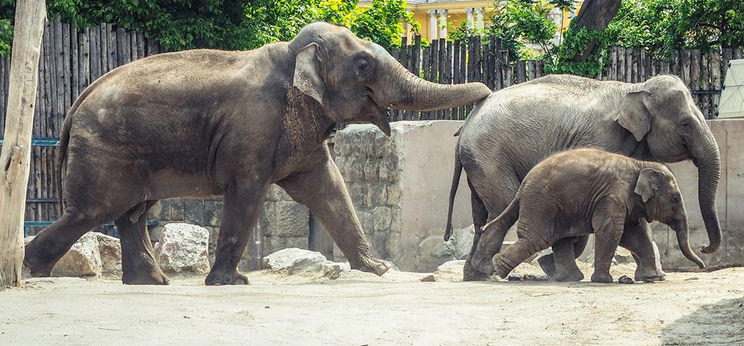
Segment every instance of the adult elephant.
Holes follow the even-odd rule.
[[[721,243],[721,231],[716,211],[715,198],[720,172],[720,156],[716,142],[702,114],[696,106],[686,85],[676,76],[662,75],[637,84],[597,80],[568,75],[550,75],[498,91],[482,102],[473,110],[460,130],[445,240],[451,233],[452,204],[462,168],[466,171],[472,195],[472,211],[475,228],[479,231],[488,220],[496,218],[507,206],[515,195],[522,180],[530,169],[550,154],[572,148],[593,147],[647,161],[674,162],[691,159],[698,169],[699,204],[711,243],[700,251],[707,254],[716,251]],[[635,277],[663,279],[664,274],[658,261],[658,255],[651,237],[648,223],[643,220],[626,225],[627,242],[620,244],[633,252],[639,266]],[[583,277],[573,261],[586,247],[586,237],[565,239],[553,244],[554,254],[540,259],[541,265],[548,275],[576,280]],[[464,280],[483,280],[483,274],[474,269],[467,260],[464,270]],[[570,268],[571,272],[553,273],[557,264],[561,268]],[[480,236],[477,232],[471,254],[475,251]],[[643,263],[655,263],[655,268],[649,268]]]
[[[27,245],[25,263],[34,276],[49,276],[54,265],[79,237],[96,225],[114,219],[121,237],[123,282],[127,284],[167,284],[167,279],[155,261],[145,222],[148,209],[161,198],[225,196],[215,261],[205,281],[207,285],[248,284],[247,278],[236,269],[270,184],[276,183],[320,219],[353,268],[383,274],[390,264],[374,257],[339,172],[331,158],[325,140],[337,123],[368,122],[391,134],[386,115],[388,107],[418,110],[442,109],[477,102],[491,93],[484,84],[440,85],[427,82],[411,74],[378,45],[355,37],[348,29],[324,23],[314,23],[304,27],[292,42],[271,44],[252,51],[193,50],[147,57],[111,71],[90,85],[73,104],[65,120],[61,135],[59,164],[67,157],[67,174],[64,186],[65,208],[62,216]]]

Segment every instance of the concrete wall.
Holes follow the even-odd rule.
[[[717,141],[721,155],[721,175],[716,200],[718,213],[723,235],[721,248],[714,254],[702,254],[697,250],[708,243],[707,233],[701,215],[697,195],[697,169],[690,161],[672,164],[670,166],[679,183],[688,212],[690,232],[690,240],[693,250],[710,266],[744,265],[744,119],[722,119],[707,121]],[[665,225],[654,223],[654,237],[660,249],[662,265],[666,268],[697,268],[697,266],[684,257],[678,247],[675,234]]]
[[[392,134],[389,139],[373,125],[352,125],[337,134],[334,140],[336,163],[344,178],[363,227],[378,254],[383,258],[391,261],[403,270],[416,271],[427,271],[435,269],[438,264],[432,257],[431,251],[436,245],[441,243],[446,223],[447,205],[454,163],[454,149],[457,139],[453,135],[461,125],[462,121],[410,121],[391,123]],[[470,209],[470,194],[463,174],[458,191],[454,221],[455,227],[463,227],[472,224]]]

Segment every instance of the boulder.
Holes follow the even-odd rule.
[[[52,276],[100,276],[103,270],[97,234],[96,232],[88,232],[82,236],[60,260],[56,264],[52,272]]]
[[[209,272],[208,247],[209,231],[202,227],[184,223],[171,223],[165,225],[161,233],[159,242],[155,244],[155,257],[163,271],[174,273],[184,272],[205,273]]]
[[[452,235],[448,241],[437,244],[431,251],[431,256],[438,260],[442,260],[443,263],[449,260],[462,260],[467,258],[471,250],[474,238],[474,226],[471,225],[463,229],[454,229]]]
[[[320,277],[332,279],[337,279],[347,266],[327,260],[321,253],[297,248],[286,248],[278,251],[266,256],[262,259],[262,267],[264,269],[276,272],[285,272],[289,275],[300,275],[312,277]]]
[[[121,272],[121,250],[120,239],[97,232],[92,233],[97,237],[103,272],[114,273]]]
[[[446,262],[438,267],[434,273],[435,281],[462,281],[463,275],[463,268],[466,260],[454,260]]]

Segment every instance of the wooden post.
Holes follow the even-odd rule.
[[[19,286],[21,282],[21,272],[24,253],[23,234],[23,225],[29,169],[32,125],[36,97],[40,49],[46,15],[45,2],[40,0],[18,0],[16,3],[15,30],[13,42],[9,90],[4,138],[4,142],[0,156],[0,214],[2,218],[0,222],[0,289],[9,286]]]

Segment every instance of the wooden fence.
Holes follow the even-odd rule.
[[[58,20],[46,23],[40,55],[38,88],[32,135],[33,139],[32,146],[30,174],[27,195],[26,219],[31,231],[39,229],[59,216],[58,193],[55,188],[58,175],[54,163],[54,158],[57,153],[58,137],[65,114],[77,97],[91,82],[112,69],[142,57],[158,53],[162,50],[156,40],[146,38],[141,34],[126,31],[105,23],[78,31],[75,26]],[[0,104],[0,134],[4,132],[5,116],[5,107],[7,103],[10,57],[2,57],[0,61]]]
[[[59,216],[56,186],[57,173],[54,166],[54,157],[57,153],[57,139],[65,113],[81,91],[93,81],[113,68],[162,51],[156,40],[147,38],[137,32],[129,32],[106,23],[80,30],[58,19],[46,24],[40,63],[36,113],[34,118],[32,158],[26,215],[27,225],[41,227]],[[509,63],[509,56],[495,37],[483,38],[475,36],[462,41],[436,40],[423,49],[420,37],[414,38],[413,42],[391,52],[408,70],[428,80],[443,83],[460,83],[468,81],[481,81],[496,90],[545,75],[543,62],[531,60]],[[715,109],[728,61],[742,56],[741,50],[721,50],[702,55],[699,51],[675,51],[669,60],[653,60],[642,51],[616,47],[609,50],[609,65],[599,79],[639,82],[659,73],[671,73],[680,76],[691,88],[703,113],[708,117],[715,117]],[[471,107],[459,107],[453,109],[428,112],[394,111],[389,120],[465,119]],[[4,106],[7,102],[9,67],[10,57],[0,58],[0,101]],[[4,128],[5,106],[0,108],[0,135]]]

